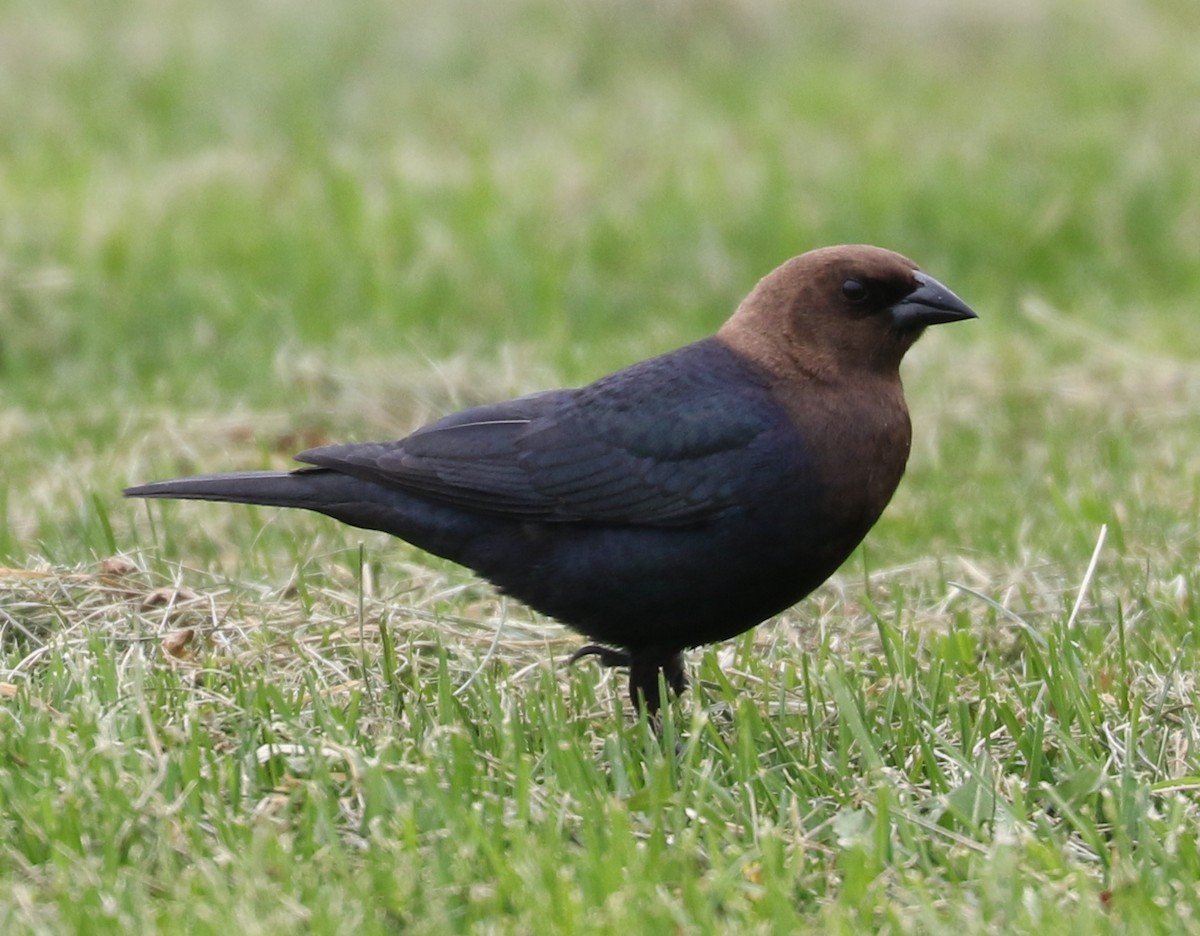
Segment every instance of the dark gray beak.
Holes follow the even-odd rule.
[[[893,323],[900,331],[918,330],[931,325],[976,318],[977,314],[950,290],[935,279],[917,270],[914,274],[918,284],[917,288],[892,307],[890,311]]]

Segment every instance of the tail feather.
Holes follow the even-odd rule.
[[[392,487],[352,477],[331,469],[308,467],[288,472],[260,471],[198,476],[154,482],[125,489],[124,494],[129,497],[203,500],[311,510],[359,528],[381,531],[396,536],[430,552],[478,568],[472,557],[480,545],[509,527],[510,521],[437,503]]]
[[[195,476],[156,482],[126,488],[123,493],[126,497],[184,499],[251,504],[269,506],[318,509],[329,500],[328,488],[312,475],[328,474],[320,470],[303,469],[293,472],[261,471]]]

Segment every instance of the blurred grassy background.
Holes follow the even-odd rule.
[[[946,628],[946,577],[963,578],[1032,621],[1064,623],[1102,524],[1108,528],[1088,649],[1067,671],[1111,673],[1116,621],[1141,620],[1140,645],[1119,650],[1145,667],[1145,705],[1166,699],[1165,679],[1192,671],[1200,485],[1200,330],[1194,326],[1200,286],[1200,6],[1189,0],[994,3],[935,0],[886,7],[861,0],[694,2],[280,1],[0,2],[0,554],[8,566],[59,572],[125,550],[177,580],[164,561],[182,560],[255,591],[299,579],[304,609],[337,616],[304,588],[335,579],[364,536],[316,519],[193,505],[153,511],[118,499],[123,484],[186,471],[285,465],[294,450],[325,440],[396,436],[455,406],[592,377],[713,331],[760,276],[791,255],[832,242],[873,242],[910,255],[979,310],[981,322],[929,335],[904,366],[917,437],[909,473],[893,506],[835,587],[785,618],[819,631],[818,659],[873,673],[890,639],[856,603],[866,576],[883,571],[885,612]],[[851,867],[824,819],[802,825],[830,853],[807,897],[782,901],[790,912],[706,916],[684,900],[674,925],[798,925],[835,894],[865,894],[856,915],[823,917],[826,932],[884,918],[888,892],[868,883],[896,866]],[[906,894],[920,912],[891,921],[897,928],[1046,921],[987,875],[946,914],[937,909],[954,860],[920,854],[932,877]],[[440,615],[500,614],[461,571],[370,535],[371,567],[395,589],[433,569],[420,591]],[[979,604],[933,644],[910,646],[919,671],[977,665],[999,686],[1012,657],[982,658],[1004,621]],[[1062,881],[1085,822],[1060,830],[1063,802],[1052,801],[1039,828],[1066,858],[1010,869],[1070,926],[1099,925],[1044,881]],[[596,823],[631,822],[609,812],[611,790],[588,758],[545,767]],[[928,710],[905,711],[912,734],[983,730],[934,687]],[[5,584],[9,621],[86,620],[17,583]],[[755,824],[723,847],[754,847],[769,882],[796,872]],[[1175,766],[1143,784],[1199,773],[1186,736],[1146,760]],[[1189,874],[1156,859],[1134,875],[1152,902]],[[70,653],[105,653],[85,641],[32,683],[57,700],[74,678]],[[889,792],[838,793],[829,778],[811,781],[885,819]],[[554,867],[554,824],[536,827],[529,862]],[[797,759],[858,774],[842,728],[840,760],[821,761],[816,739]],[[12,681],[25,683],[28,644],[3,644]],[[39,889],[30,846],[6,886]],[[98,706],[130,697],[121,673],[109,673]],[[866,639],[862,657],[843,659],[836,628]],[[766,704],[773,694],[751,679],[728,695]],[[554,689],[544,678],[520,684],[525,706]],[[974,827],[960,831],[991,860],[997,843]],[[1192,806],[1155,802],[1184,832]],[[1138,692],[1123,697],[1122,724],[1138,724]],[[272,617],[244,594],[230,614]],[[744,757],[764,740],[752,709]],[[621,887],[593,879],[593,908]],[[1101,777],[1114,754],[1097,748],[1088,767]],[[552,710],[538,743],[558,751]],[[194,828],[192,859],[216,860]],[[658,887],[689,887],[673,863]],[[611,906],[592,923],[630,922]],[[589,839],[587,856],[624,846]],[[722,679],[710,653],[705,678]]]
[[[3,434],[9,507],[19,515],[1,545],[14,556],[50,539],[90,473],[64,464],[71,487],[46,490],[48,530],[17,503],[13,481],[90,440],[105,471],[104,496],[125,481],[118,452],[145,429],[145,412],[225,413],[231,405],[290,413],[294,432],[323,421],[345,437],[404,429],[412,420],[385,375],[432,370],[430,362],[461,354],[488,368],[502,347],[519,349],[505,391],[581,380],[712,331],[759,276],[787,257],[817,245],[861,240],[902,250],[963,293],[985,316],[981,328],[938,337],[938,343],[991,362],[995,385],[943,386],[948,397],[977,397],[975,448],[1047,434],[1024,424],[1007,427],[1002,395],[1041,396],[1048,373],[1090,356],[1092,341],[1194,358],[1200,344],[1191,322],[1200,281],[1196,153],[1200,67],[1190,49],[1191,4],[927,4],[885,11],[861,3],[817,5],[802,13],[783,3],[353,3],[345,4],[225,3],[8,4],[0,14],[0,200],[0,377],[11,416]],[[363,379],[361,396],[400,409],[379,425],[328,404],[329,372]],[[1021,310],[1032,302],[1087,330],[1052,341]],[[932,425],[934,400],[914,392],[918,427]]]
[[[1185,324],[1198,283],[1195,151],[1197,71],[1187,4],[924,4],[885,12],[863,3],[817,5],[804,14],[783,3],[392,3],[358,0],[347,4],[225,3],[6,4],[3,17],[4,372],[12,400],[73,408],[111,386],[178,406],[280,399],[267,380],[249,380],[281,345],[334,346],[340,356],[412,348],[433,354],[529,341],[575,379],[710,330],[757,277],[781,260],[810,246],[852,240],[894,245],[970,291],[996,330],[1014,327],[1018,300],[1033,295],[1121,338],[1196,351],[1197,337]]]

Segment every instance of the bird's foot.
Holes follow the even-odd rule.
[[[601,665],[607,668],[626,667],[630,669],[629,691],[631,700],[636,708],[644,706],[650,719],[657,724],[657,716],[662,703],[658,680],[660,671],[667,688],[677,696],[685,691],[687,684],[682,655],[678,652],[666,654],[645,651],[636,653],[595,644],[588,644],[575,651],[568,660],[568,667],[584,657],[595,656]]]

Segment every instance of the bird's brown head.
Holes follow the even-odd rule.
[[[717,334],[720,341],[784,379],[802,373],[817,379],[834,381],[869,374],[895,378],[903,355],[929,325],[977,317],[975,313],[947,288],[919,270],[913,262],[897,253],[871,246],[851,245],[817,249],[789,260],[763,278]]]

